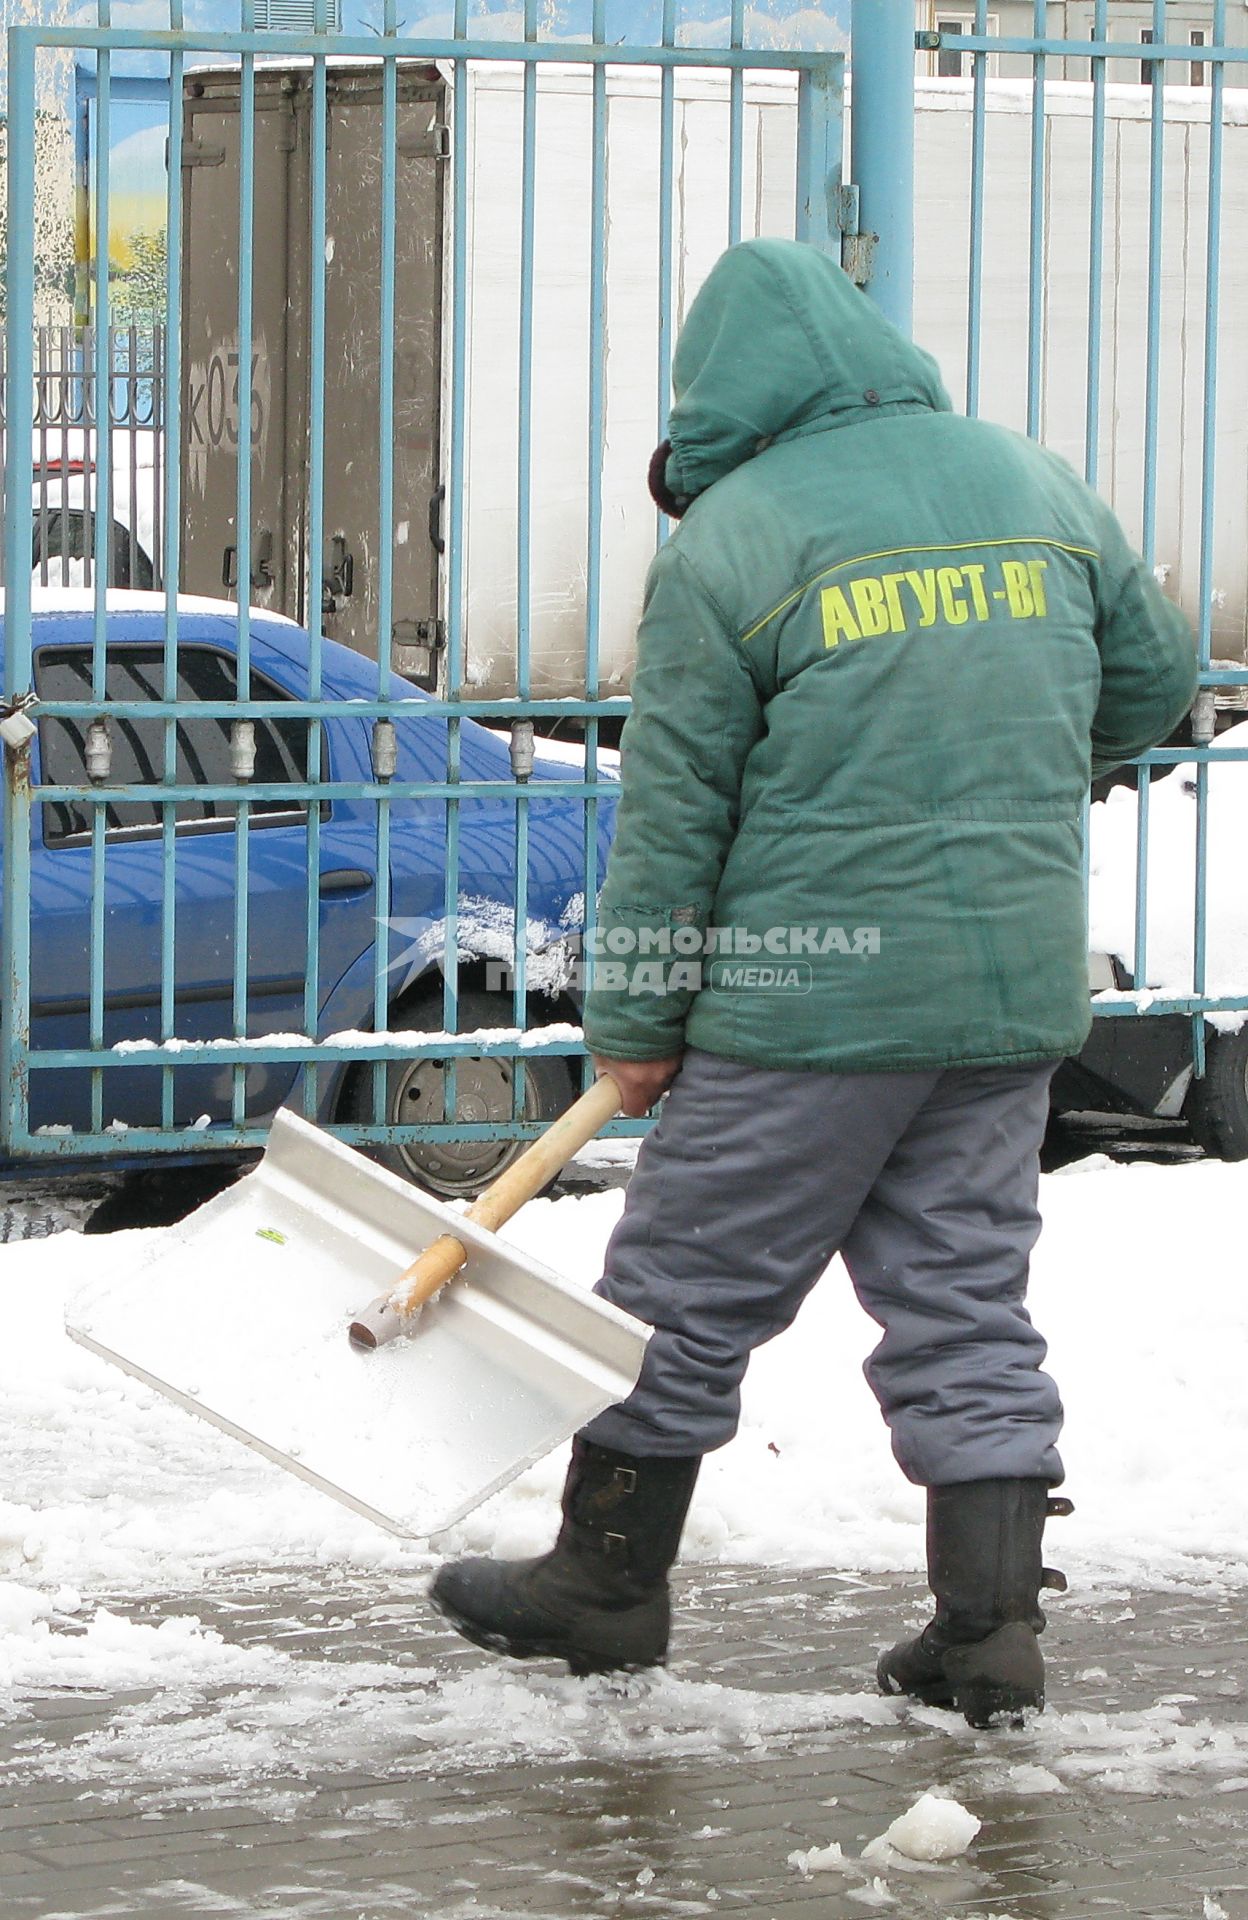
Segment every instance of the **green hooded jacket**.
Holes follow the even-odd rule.
[[[675,351],[667,487],[691,504],[648,575],[631,712],[623,734],[622,799],[601,902],[596,983],[586,1002],[586,1043],[601,1056],[643,1061],[697,1046],[737,1061],[786,1069],[895,1070],[1046,1060],[1079,1051],[1090,1028],[1080,823],[1089,780],[1166,737],[1190,706],[1196,686],[1193,638],[1106,506],[1062,461],[1015,433],[953,414],[932,360],[892,328],[830,258],[800,243],[756,239],[722,255],[694,302]]]

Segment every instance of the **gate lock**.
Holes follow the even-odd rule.
[[[28,747],[37,730],[27,711],[35,697],[32,691],[19,696],[0,716],[0,738],[11,753],[18,754]]]

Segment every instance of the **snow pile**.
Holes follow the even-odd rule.
[[[1149,813],[1146,984],[1153,990],[1177,996],[1194,992],[1193,965],[1197,803],[1196,764],[1184,763],[1150,786]],[[1216,997],[1248,994],[1248,896],[1243,847],[1243,823],[1248,814],[1248,760],[1211,766],[1209,774],[1206,991]],[[1090,809],[1090,950],[1115,955],[1134,973],[1138,798],[1134,791],[1119,787]],[[1248,722],[1242,722],[1217,737],[1217,748],[1248,747]],[[1247,1017],[1241,1011],[1210,1016],[1224,1030],[1236,1030]]]
[[[928,1791],[863,1850],[863,1858],[888,1862],[899,1854],[905,1861],[928,1864],[944,1863],[963,1854],[980,1830],[983,1823],[956,1800]]]
[[[189,1685],[272,1683],[289,1664],[283,1656],[266,1649],[249,1649],[227,1644],[216,1630],[205,1628],[196,1616],[172,1616],[155,1625],[132,1621],[101,1606],[83,1628],[69,1631],[54,1602],[43,1595],[9,1582],[0,1583],[0,1707],[12,1711],[12,1695],[20,1690],[55,1688],[106,1688],[111,1691],[144,1687],[177,1688]]]

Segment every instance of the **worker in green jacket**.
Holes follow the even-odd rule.
[[[585,1039],[634,1116],[669,1096],[642,1150],[598,1291],[654,1328],[637,1391],[576,1438],[557,1546],[537,1561],[452,1563],[435,1580],[433,1600],[470,1639],[517,1655],[558,1654],[577,1672],[643,1667],[666,1658],[668,1579],[702,1454],[733,1437],[749,1352],[787,1326],[836,1252],[884,1336],[866,1367],[904,1473],[928,1490],[929,1626],[880,1658],[880,1685],[987,1723],[1043,1703],[1041,1534],[1062,1470],[1056,1446],[1063,1411],[1024,1303],[1051,1073],[1086,1041],[1090,1023],[1080,825],[1089,781],[1166,737],[1190,706],[1196,683],[1192,635],[1106,507],[1061,460],[1013,432],[953,414],[932,360],[893,329],[831,259],[806,244],[757,239],[728,250],[691,305],[674,358],[670,436],[651,466],[651,491],[678,525],[650,568],[623,753],[623,796],[602,899]]]

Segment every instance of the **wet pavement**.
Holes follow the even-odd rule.
[[[0,1912],[6,1920],[175,1915],[308,1916],[369,1920],[402,1914],[450,1920],[626,1915],[897,1916],[1080,1920],[1087,1916],[1248,1920],[1248,1605],[1221,1593],[1072,1593],[1051,1608],[1049,1710],[1023,1730],[973,1734],[956,1716],[879,1699],[870,1681],[876,1648],[922,1615],[923,1591],[912,1578],[689,1566],[681,1572],[679,1625],[670,1672],[651,1680],[573,1682],[549,1663],[520,1668],[464,1648],[422,1604],[423,1574],[353,1576],[339,1568],[212,1582],[189,1594],[95,1596],[53,1630],[79,1636],[101,1598],[111,1611],[81,1685],[28,1685],[0,1726]],[[929,1788],[956,1798],[983,1823],[967,1853],[942,1867],[861,1857],[864,1847]],[[86,1683],[145,1648],[131,1684],[100,1692]],[[155,1685],[151,1650],[170,1642],[168,1679]],[[802,1857],[835,1843],[840,1866]],[[155,1642],[138,1631],[168,1621]]]

